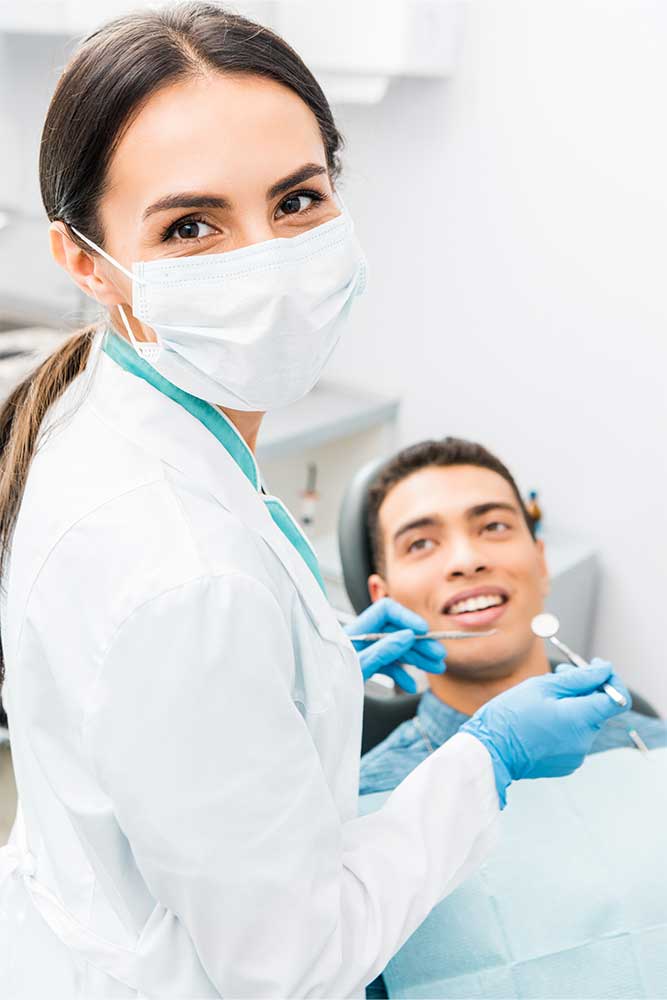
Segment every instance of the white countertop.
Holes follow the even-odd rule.
[[[260,462],[272,460],[323,444],[396,420],[400,401],[322,381],[302,399],[287,407],[272,412],[265,417],[257,451]],[[0,331],[0,400],[6,398],[13,387],[51,351],[61,343],[68,334],[41,325],[17,330]],[[11,354],[15,351],[25,352],[16,356],[2,357],[3,353]]]
[[[264,419],[256,453],[260,463],[293,453],[320,446],[329,442],[361,432],[371,427],[390,422],[396,419],[399,406],[398,400],[360,391],[323,380],[303,398],[290,406],[268,413]]]

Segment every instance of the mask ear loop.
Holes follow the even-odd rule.
[[[73,226],[69,225],[69,228],[81,239],[94,250],[131,280],[136,281],[141,284],[145,284],[146,282],[134,274],[117,261],[114,258]]]
[[[157,360],[161,352],[161,343],[157,342],[138,342],[132,330],[123,306],[119,304],[118,309],[132,345],[139,357],[151,363]],[[140,278],[117,261],[109,254],[70,224],[69,228],[82,240],[111,264],[119,270],[132,281],[145,284],[145,280]]]
[[[139,356],[151,364],[158,360],[161,353],[161,346],[160,342],[141,342],[137,341],[132,330],[123,307],[120,303],[118,309],[124,325],[134,349]]]

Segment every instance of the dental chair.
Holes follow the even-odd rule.
[[[374,570],[371,545],[367,528],[368,490],[380,469],[387,462],[385,457],[368,463],[359,470],[348,485],[341,506],[338,525],[338,537],[344,584],[351,604],[356,613],[360,613],[371,603],[366,580]],[[395,728],[415,715],[420,696],[397,693],[383,697],[366,693],[364,703],[362,741],[362,755],[367,752],[387,737]],[[644,715],[656,718],[660,715],[645,698],[631,690],[633,709]]]

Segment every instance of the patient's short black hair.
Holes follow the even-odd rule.
[[[535,524],[528,511],[514,479],[506,466],[494,455],[480,444],[455,437],[446,437],[439,440],[427,440],[403,449],[382,467],[369,487],[367,512],[368,528],[375,571],[382,572],[384,561],[383,540],[379,522],[379,512],[384,499],[393,487],[413,473],[427,467],[472,466],[491,470],[506,480],[511,487],[532,537],[535,538]]]

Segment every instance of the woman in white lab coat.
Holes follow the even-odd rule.
[[[483,859],[510,780],[566,772],[579,765],[600,723],[617,708],[595,689],[611,668],[528,682],[490,705],[406,780],[377,815],[356,819],[362,696],[360,661],[324,596],[313,551],[279,501],[264,494],[253,451],[263,411],[295,400],[314,384],[338,337],[342,321],[364,280],[364,264],[348,218],[334,192],[339,137],[323,94],[299,58],[273,34],[203,3],[124,19],[90,38],[65,70],[48,113],[41,149],[41,182],[55,256],[82,290],[106,308],[104,321],[70,340],[14,392],[1,415],[0,538],[4,544],[2,630],[6,674],[4,691],[21,809],[0,863],[0,994],[4,997],[358,996],[431,909]],[[424,210],[419,201],[399,190],[387,213]],[[404,653],[415,637],[403,631]]]

